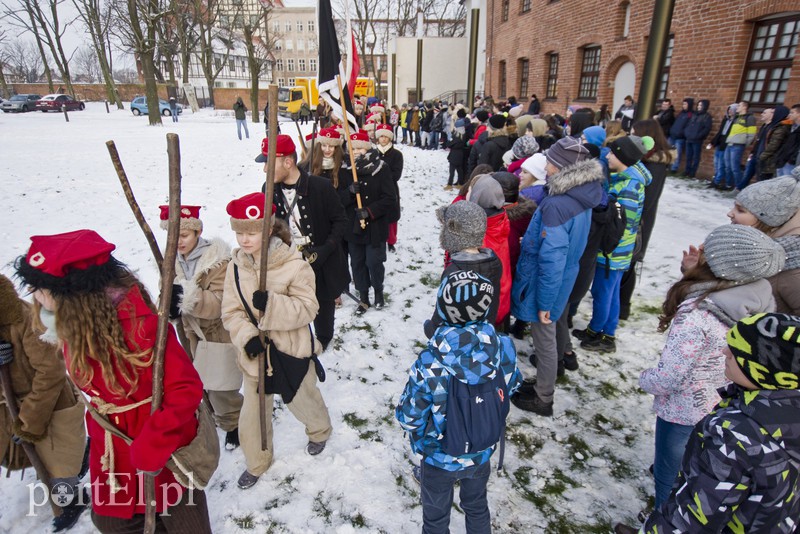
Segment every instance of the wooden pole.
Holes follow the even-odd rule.
[[[169,310],[174,279],[178,240],[180,232],[181,181],[180,166],[180,149],[178,135],[170,132],[167,136],[167,149],[169,161],[169,223],[165,253],[161,276],[161,290],[158,309],[158,322],[155,345],[153,351],[153,390],[151,406],[151,414],[160,409],[163,398],[164,357],[169,330]],[[153,475],[145,475],[146,515],[144,533],[149,534],[155,533],[155,504],[155,480]]]
[[[305,139],[299,127],[298,121],[295,120],[294,123],[296,127],[298,134],[300,143],[301,151],[301,159],[304,160],[307,156],[307,150],[305,146]]]
[[[56,505],[50,497],[52,488],[52,482],[48,471],[35,449],[35,445],[29,442],[22,440],[20,444],[26,455],[30,461],[39,479],[47,488],[49,501],[55,517],[62,515],[62,508]],[[4,399],[12,421],[17,420],[19,413],[18,407],[16,401],[17,398],[13,390],[9,367],[11,360],[0,364],[0,385],[2,388]],[[76,492],[75,498],[78,498],[77,492],[79,488],[73,488]]]
[[[269,114],[268,151],[264,211],[262,237],[262,242],[259,271],[259,291],[266,291],[269,249],[269,245],[272,229],[272,209],[274,190],[275,164],[277,136],[278,86],[271,83],[268,90]],[[272,415],[267,413],[265,386],[265,372],[272,375],[271,365],[267,365],[268,353],[262,352],[258,357],[259,373],[258,377],[259,387],[259,407],[261,442],[262,450],[267,450],[267,440],[266,417]],[[268,340],[265,332],[259,328],[259,337],[263,346],[267,346]],[[259,324],[265,313],[259,310]]]
[[[350,142],[349,123],[347,119],[347,112],[345,102],[345,98],[350,99],[349,94],[344,93],[340,75],[336,76],[339,91],[342,110],[342,117],[351,165],[353,181],[354,183],[358,183],[357,173],[355,163],[355,159],[352,146]],[[362,200],[359,192],[356,195],[357,206],[359,210],[362,209]],[[362,229],[366,229],[366,224],[364,220],[360,218],[360,225]]]

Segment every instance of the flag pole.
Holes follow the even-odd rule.
[[[348,150],[350,159],[353,178],[353,183],[358,183],[357,173],[355,163],[355,159],[352,146],[350,142],[349,123],[347,116],[347,111],[345,98],[349,99],[350,98],[349,94],[344,93],[340,75],[337,74],[336,76],[341,102],[343,124],[345,132],[345,135],[348,141]],[[356,200],[358,209],[362,210],[362,201],[360,193],[356,193]],[[360,219],[360,225],[363,230],[367,227],[364,219]]]

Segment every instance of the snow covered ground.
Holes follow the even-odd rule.
[[[322,358],[329,378],[321,387],[334,423],[334,433],[324,453],[315,458],[304,453],[305,431],[280,402],[276,403],[274,433],[275,463],[254,488],[241,492],[235,484],[245,465],[240,451],[225,451],[207,493],[214,532],[289,532],[293,533],[412,532],[421,530],[420,492],[410,473],[415,459],[392,413],[406,380],[406,371],[425,342],[421,322],[430,316],[442,266],[434,208],[450,202],[454,193],[442,191],[447,177],[446,154],[402,147],[406,161],[401,187],[403,210],[397,250],[387,261],[388,308],[354,317],[355,303],[347,301],[337,313],[337,337]],[[504,469],[489,480],[489,498],[495,532],[609,532],[616,521],[632,522],[654,490],[647,468],[652,460],[654,416],[650,412],[651,398],[637,388],[638,372],[656,362],[664,337],[656,332],[656,314],[669,285],[678,277],[681,251],[691,244],[699,244],[711,229],[726,222],[733,195],[706,190],[695,182],[669,178],[660,203],[659,214],[630,319],[620,325],[617,354],[602,356],[579,353],[580,369],[558,381],[554,419],[543,418],[511,408]],[[134,267],[151,292],[156,293],[158,274],[146,242],[127,205],[105,147],[106,140],[114,140],[141,207],[163,246],[166,234],[158,229],[158,205],[167,202],[166,132],[180,134],[184,203],[201,204],[206,236],[220,236],[235,244],[224,207],[230,199],[260,189],[264,179],[262,166],[252,160],[259,153],[264,124],[250,124],[250,138],[239,142],[231,112],[204,111],[181,115],[179,123],[165,122],[164,127],[149,127],[145,117],[133,117],[129,110],[106,113],[104,104],[90,103],[85,111],[71,113],[67,124],[61,114],[0,114],[0,272],[12,274],[11,262],[28,249],[30,236],[91,227],[117,246],[116,257]],[[0,532],[44,532],[50,525],[48,507],[37,508],[35,517],[26,516],[33,473],[28,469],[21,482],[18,472],[0,480]],[[517,341],[521,369],[526,376],[535,374],[527,359],[532,344]],[[451,524],[454,532],[464,531],[463,513],[454,507]],[[592,307],[585,301],[576,320],[577,328],[587,324]],[[72,532],[95,532],[88,513]],[[297,134],[293,124],[287,123],[283,132]]]

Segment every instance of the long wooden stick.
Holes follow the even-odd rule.
[[[150,247],[160,273],[162,271],[164,259],[157,241],[151,228],[147,222],[134,196],[129,180],[121,162],[120,157],[115,145],[114,141],[107,141],[107,145],[109,153],[128,203]],[[181,321],[176,321],[175,326],[178,337],[181,344],[187,352],[190,351],[190,345]]]
[[[294,123],[297,130],[300,143],[301,151],[301,159],[304,160],[307,155],[307,150],[305,146],[305,139],[299,127],[299,123],[295,119]]]
[[[268,141],[268,151],[265,199],[260,264],[259,291],[266,291],[269,251],[269,245],[272,229],[272,209],[274,190],[275,164],[277,140],[277,127],[278,87],[274,84],[270,84],[268,91],[268,99],[270,110]],[[258,356],[259,372],[258,378],[259,384],[259,407],[261,442],[262,450],[267,450],[267,438],[266,417],[272,414],[267,414],[265,385],[265,372],[272,375],[271,365],[267,365],[267,355],[263,352]],[[263,346],[267,346],[268,340],[265,332],[259,327],[259,337]],[[259,324],[265,313],[259,310]]]
[[[161,290],[158,311],[158,323],[153,358],[153,390],[151,406],[151,415],[161,408],[163,397],[164,358],[169,329],[169,310],[175,271],[175,264],[177,256],[177,247],[180,230],[181,181],[180,166],[180,149],[178,135],[170,132],[167,136],[167,149],[169,161],[169,223],[165,253],[161,276]],[[146,512],[144,533],[149,534],[155,532],[156,509],[155,490],[155,479],[153,475],[146,475],[145,484]]]
[[[353,182],[357,184],[358,180],[352,144],[350,143],[349,122],[347,119],[347,111],[345,103],[345,98],[350,99],[349,94],[344,93],[340,75],[336,76],[339,91],[342,110],[343,121],[352,171]],[[356,193],[356,199],[358,210],[362,209],[362,201],[360,193]],[[364,220],[360,218],[360,225],[362,229],[366,229],[366,224]]]
[[[144,217],[140,208],[134,196],[126,173],[122,165],[120,157],[114,142],[115,141],[111,140],[106,142],[107,147],[113,164],[121,184],[124,193],[133,212],[136,219],[144,233],[156,262],[159,270],[162,270],[163,257],[158,244],[152,231]]]
[[[16,401],[17,398],[13,390],[9,366],[11,362],[0,365],[0,384],[2,387],[3,395],[12,421],[17,420],[19,413],[18,407]],[[35,449],[35,445],[29,442],[22,440],[21,447],[30,461],[40,481],[47,487],[48,495],[51,495],[52,485],[50,474]],[[54,499],[48,499],[55,517],[62,515],[63,509],[55,504]],[[74,488],[76,492],[77,499],[77,488]]]

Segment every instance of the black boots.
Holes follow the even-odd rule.
[[[355,312],[356,315],[360,316],[364,314],[370,306],[369,291],[359,291],[359,298],[360,302],[358,307]]]
[[[384,308],[385,306],[383,291],[383,287],[374,287],[375,299],[375,308],[380,310]]]

